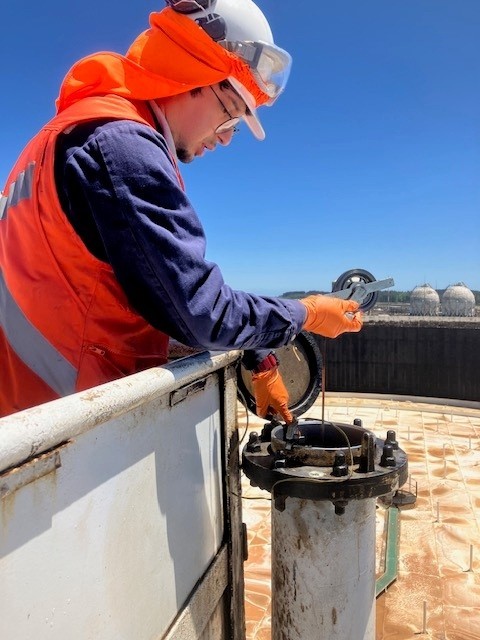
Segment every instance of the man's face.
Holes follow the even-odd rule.
[[[203,155],[206,149],[211,151],[215,149],[217,144],[228,145],[234,134],[234,126],[230,121],[245,114],[247,109],[243,101],[230,86],[223,88],[218,84],[209,87],[204,87],[199,90],[178,95],[162,100],[162,107],[167,121],[170,127],[179,160],[188,163]],[[226,131],[223,127],[226,122]]]

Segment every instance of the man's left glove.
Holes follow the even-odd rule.
[[[287,425],[293,421],[293,417],[288,408],[289,395],[277,366],[261,373],[253,373],[252,378],[253,389],[256,403],[256,411],[258,416],[265,417],[269,414],[280,414]]]

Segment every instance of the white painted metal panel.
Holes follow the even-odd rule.
[[[221,547],[224,534],[223,509],[223,482],[222,390],[217,373],[211,373],[221,365],[200,357],[196,375],[203,373],[201,385],[195,384],[195,367],[172,367],[173,374],[152,393],[152,381],[146,372],[87,392],[91,407],[85,409],[86,393],[53,403],[50,415],[58,420],[50,427],[56,434],[57,448],[0,475],[1,520],[0,537],[0,638],[11,640],[51,639],[88,640],[157,640],[165,634],[195,586]],[[27,447],[29,417],[32,431],[31,448],[35,451],[53,443],[43,407],[0,421],[0,457],[9,458],[12,450],[24,451]],[[148,394],[134,390],[135,401],[128,403],[129,385],[148,382]],[[58,424],[59,403],[63,406],[68,429]],[[22,425],[17,443],[11,427],[14,422]],[[122,398],[119,412],[112,393]],[[58,441],[67,435],[69,441],[58,447]]]

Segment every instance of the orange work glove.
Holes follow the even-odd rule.
[[[267,371],[252,374],[252,380],[253,388],[256,404],[256,413],[261,417],[265,417],[269,414],[280,414],[287,424],[292,423],[293,417],[288,408],[289,395],[277,366]]]
[[[345,332],[358,332],[362,327],[363,321],[360,312],[354,315],[354,312],[358,310],[359,304],[354,301],[342,300],[338,298],[319,294],[317,295],[312,295],[300,300],[306,308],[307,314],[303,329],[330,338],[334,338]]]

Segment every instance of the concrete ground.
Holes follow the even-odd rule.
[[[480,640],[480,409],[455,406],[444,403],[422,402],[374,397],[352,397],[326,394],[325,420],[352,424],[354,418],[361,418],[364,426],[384,438],[388,429],[395,429],[399,446],[408,454],[410,478],[404,488],[418,494],[414,508],[402,508],[400,520],[400,548],[397,579],[376,600],[376,640],[404,640],[423,637],[450,640]],[[249,558],[245,565],[247,640],[270,640],[270,493],[250,486],[248,478],[242,479],[243,495],[243,519],[248,528]],[[377,576],[384,572],[383,561],[385,509],[380,506],[377,510]],[[239,426],[248,431],[261,431],[264,422],[251,414],[246,418],[245,408],[239,405]],[[319,400],[303,417],[321,418],[321,404]]]

